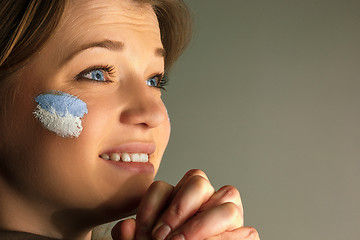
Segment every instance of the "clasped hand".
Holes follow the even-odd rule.
[[[215,191],[205,173],[200,170],[192,170],[187,173],[175,187],[171,185],[161,181],[154,182],[149,188],[144,197],[138,209],[136,220],[131,218],[119,222],[112,230],[112,236],[114,240],[148,240],[152,239],[157,240],[228,240],[259,240],[258,232],[253,227],[243,227],[243,209],[240,195],[237,189],[231,186],[225,186]]]

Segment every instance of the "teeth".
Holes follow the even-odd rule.
[[[140,155],[138,153],[134,153],[132,154],[131,155],[131,161],[134,162],[140,162]]]
[[[122,153],[121,156],[121,160],[124,162],[131,162],[131,159],[130,154],[126,153]]]
[[[106,160],[110,160],[110,158],[108,154],[101,154],[100,157]]]
[[[110,160],[115,161],[120,161],[120,159],[121,159],[119,154],[117,153],[112,153],[110,157]]]
[[[148,155],[144,153],[141,153],[140,156],[140,162],[148,162]]]
[[[148,162],[148,154],[144,153],[123,153],[121,154],[117,153],[113,153],[109,155],[107,154],[101,154],[100,156],[102,159],[114,161],[119,162],[117,161],[130,162]]]

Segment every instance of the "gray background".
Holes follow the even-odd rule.
[[[360,233],[360,160],[360,82],[360,0],[354,0],[191,0],[187,0],[194,14],[195,32],[192,44],[173,70],[168,88],[164,95],[172,123],[172,136],[157,178],[175,184],[188,169],[201,168],[207,173],[216,188],[226,184],[232,184],[240,190],[245,210],[245,224],[253,226],[259,230],[262,240],[289,239],[293,240],[316,239],[359,239]]]

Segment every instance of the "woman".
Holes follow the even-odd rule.
[[[166,84],[165,74],[188,43],[190,27],[186,6],[179,0],[155,1],[114,0],[23,1],[7,0],[0,11],[1,21],[1,57],[0,61],[1,91],[0,193],[0,239],[90,239],[92,229],[98,225],[137,213],[137,220],[129,219],[121,222],[112,230],[115,239],[259,239],[255,229],[243,226],[242,208],[239,193],[232,186],[226,186],[215,192],[204,173],[199,170],[190,170],[175,187],[163,182],[153,182],[169,138],[170,126],[166,109],[161,99],[161,90]]]

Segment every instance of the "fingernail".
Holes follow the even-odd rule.
[[[164,224],[165,225],[160,226],[155,232],[153,236],[156,240],[164,240],[168,235],[171,231],[171,229],[168,225]]]
[[[173,240],[185,240],[185,238],[183,234],[178,234],[174,236],[170,239]]]

